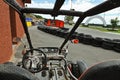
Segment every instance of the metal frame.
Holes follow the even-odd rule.
[[[88,10],[84,12],[75,11],[61,10],[60,9],[65,1],[66,0],[56,0],[55,4],[53,9],[49,9],[37,8],[24,8],[19,5],[15,0],[4,0],[5,2],[19,13],[20,17],[21,20],[24,28],[24,30],[26,34],[30,49],[34,49],[33,48],[30,37],[27,26],[25,22],[25,18],[24,13],[34,13],[45,14],[49,14],[54,17],[60,15],[76,16],[79,17],[79,18],[74,26],[67,37],[66,38],[60,47],[60,52],[61,54],[61,50],[65,45],[68,41],[69,39],[81,23],[86,17],[96,15],[103,12],[116,8],[120,6],[120,0],[108,0]]]

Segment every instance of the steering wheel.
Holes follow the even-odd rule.
[[[47,62],[46,55],[44,52],[38,49],[34,49],[30,50],[26,51],[26,52],[23,56],[22,62],[23,66],[23,68],[24,68],[33,73],[35,73],[39,72],[45,67],[46,67]]]
[[[0,80],[40,80],[38,78],[28,71],[24,69],[14,65],[13,63],[6,63],[4,64],[0,64]]]

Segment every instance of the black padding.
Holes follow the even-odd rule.
[[[8,5],[14,9],[19,13],[21,14],[22,7],[15,1],[17,0],[4,0]]]
[[[47,14],[52,14],[53,10],[54,9],[50,9],[36,8],[22,8],[22,12],[25,13],[34,13]],[[60,10],[56,13],[59,15],[65,15],[74,16],[78,16],[78,17],[83,15],[83,12],[77,11],[64,10]]]
[[[77,60],[78,68],[80,73],[79,77],[88,67],[87,64],[82,60],[78,61]]]
[[[120,0],[107,0],[102,3],[88,10],[84,13],[84,15],[89,16],[97,15],[98,14],[112,9],[116,8],[120,6]]]
[[[113,40],[115,44],[113,48],[115,51],[120,52],[120,39],[113,39]]]
[[[92,44],[92,41],[95,39],[90,35],[84,35],[83,42],[85,44]]]
[[[120,60],[111,60],[113,61],[108,61],[97,64],[88,69],[80,76],[79,80],[120,80]]]
[[[7,63],[3,64],[0,64],[0,80],[40,80],[36,77],[31,73],[24,69],[14,65],[13,63]]]
[[[98,47],[102,46],[103,40],[103,38],[97,37],[93,39],[92,44],[94,46]]]
[[[102,48],[106,49],[111,50],[114,48],[115,42],[110,39],[105,38],[104,40],[103,38]]]
[[[62,6],[65,0],[56,0],[56,2],[53,9],[52,16],[57,16],[58,14],[58,12]]]

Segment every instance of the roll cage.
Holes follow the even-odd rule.
[[[29,44],[30,49],[33,49],[33,47],[30,37],[27,26],[25,21],[25,17],[24,13],[33,13],[44,14],[48,14],[54,17],[59,16],[57,15],[62,15],[75,16],[79,17],[77,21],[72,29],[68,35],[65,39],[63,43],[61,44],[59,52],[60,54],[62,49],[63,48],[70,38],[75,31],[81,23],[86,17],[96,15],[103,12],[116,8],[120,6],[120,0],[107,0],[100,4],[84,12],[76,11],[64,10],[60,10],[60,9],[65,1],[66,0],[56,0],[55,4],[53,9],[39,8],[28,8],[22,7],[15,1],[17,0],[4,0],[7,4],[17,11],[20,17],[21,21],[23,25],[24,30]]]

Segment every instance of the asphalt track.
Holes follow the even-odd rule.
[[[97,30],[87,28],[83,27],[79,27],[76,31],[76,32],[88,34],[93,36],[94,37],[99,37],[113,39],[120,39],[120,33],[116,33],[108,32],[104,32]],[[70,28],[71,31],[72,27],[73,26],[68,25],[65,26],[68,28]]]
[[[112,59],[120,59],[120,53],[116,52],[112,50],[106,50],[102,48],[98,47],[94,47],[90,45],[80,44],[73,44],[69,42],[68,45],[69,43],[69,48],[68,48],[69,50],[68,59],[73,61],[75,62],[77,60],[84,60],[88,65],[89,66],[90,66],[99,62]],[[32,41],[34,48],[44,46],[56,47],[60,47],[60,46],[64,40],[63,38],[57,37],[41,31],[36,28],[38,27],[34,26],[29,28],[29,33],[30,31]],[[112,35],[110,34],[107,36],[108,34],[100,32],[101,33],[95,33],[97,31],[89,30],[87,31],[86,29],[82,28],[82,29],[79,28],[78,31],[86,34],[93,34],[93,36],[97,36],[97,35],[98,34],[98,36],[104,37],[105,37],[106,34],[107,38],[108,37],[113,39],[114,38],[118,39],[120,35],[112,34]],[[16,52],[15,57],[15,61],[19,61],[20,60],[22,56],[21,55],[21,51],[23,48],[23,46],[19,46]],[[26,39],[22,40],[25,42],[23,43],[27,43],[27,40]],[[100,34],[104,34],[104,35],[100,35]],[[81,31],[79,30],[83,30]],[[110,36],[111,35],[111,38]]]

